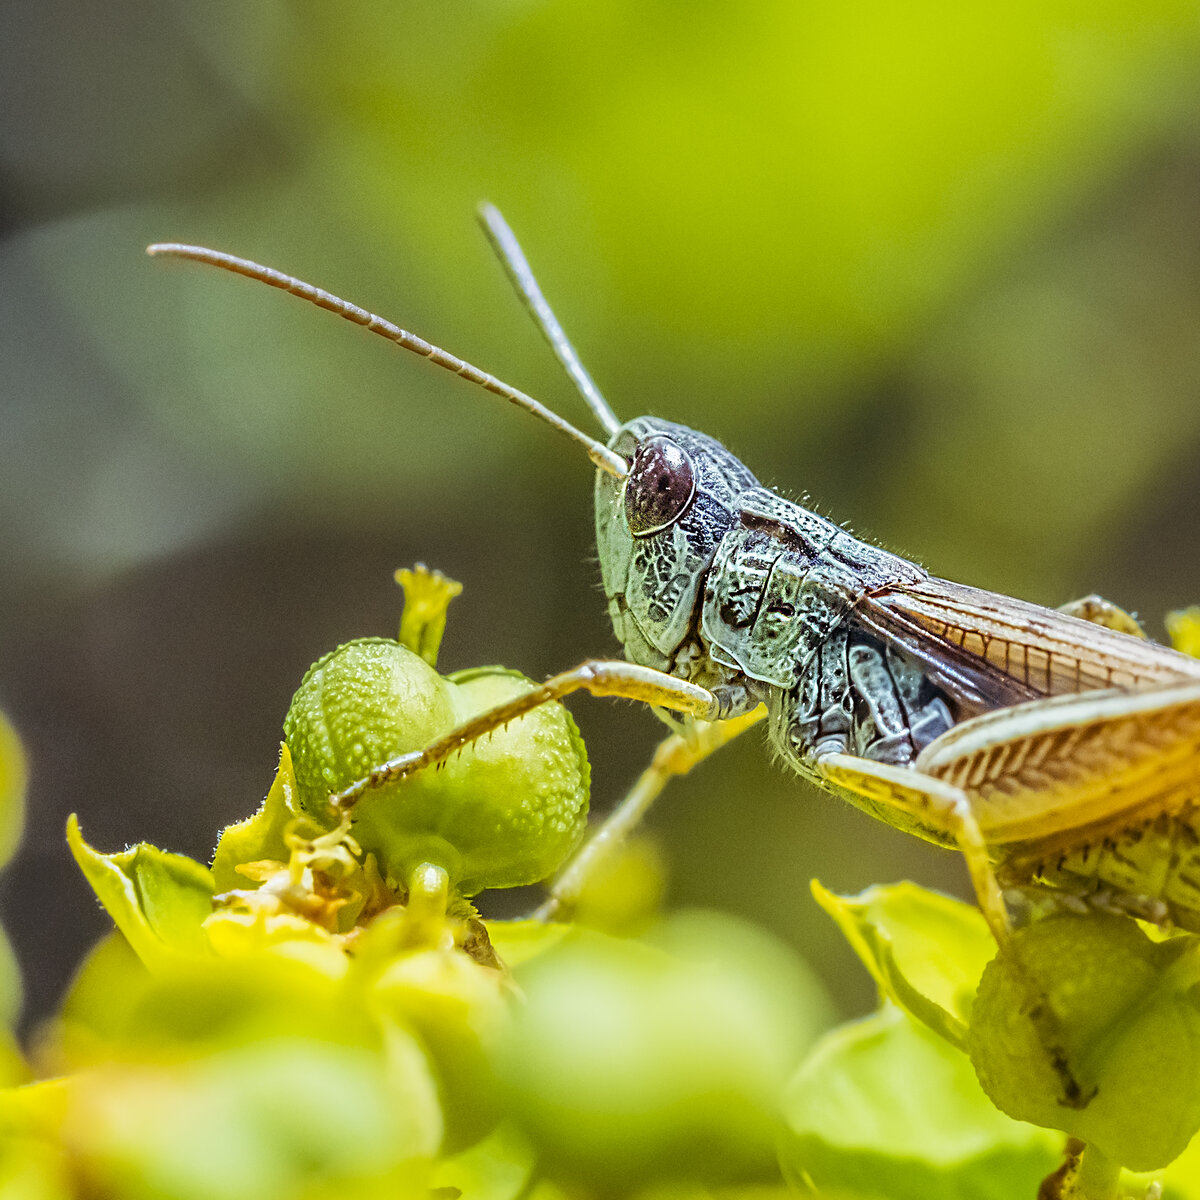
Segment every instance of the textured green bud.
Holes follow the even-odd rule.
[[[401,881],[423,861],[443,866],[460,894],[536,882],[552,873],[580,841],[586,821],[589,774],[584,746],[570,715],[559,704],[547,704],[461,750],[441,766],[366,792],[353,807],[354,835],[365,851],[376,853],[384,874]],[[283,728],[294,759],[301,807],[321,821],[332,820],[329,798],[393,757],[422,748],[465,721],[529,689],[533,685],[522,675],[499,668],[475,669],[444,678],[406,647],[383,638],[347,643],[311,667],[294,698]]]

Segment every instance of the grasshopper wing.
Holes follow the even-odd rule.
[[[1089,830],[1101,831],[1181,810],[1200,794],[1200,681],[1134,692],[1117,689],[1057,697],[989,713],[957,725],[925,748],[914,763],[916,771],[958,788],[971,798],[972,808],[988,844],[996,845],[1066,836],[1071,844],[1081,841]]]
[[[866,629],[895,644],[921,664],[928,674],[968,715],[1050,696],[1111,688],[1135,690],[1200,679],[1200,662],[1156,643],[1016,599],[934,578],[914,583],[882,588],[865,595],[855,608],[855,619]]]

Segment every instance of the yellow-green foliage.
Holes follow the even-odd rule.
[[[1060,1166],[1067,1133],[1088,1145],[1065,1162],[1062,1194],[1093,1200],[1116,1198],[1122,1166],[1157,1173],[1169,1197],[1200,1197],[1200,1152],[1188,1147],[1200,1123],[1200,944],[1192,935],[1150,937],[1131,920],[1097,913],[1048,917],[1020,931],[999,957],[977,910],[910,884],[876,887],[855,898],[813,888],[879,986],[882,1008],[870,1018],[831,1029],[825,993],[793,953],[762,931],[715,913],[630,914],[630,904],[656,896],[653,858],[637,852],[602,877],[625,894],[610,904],[594,895],[581,908],[640,937],[537,921],[483,922],[464,895],[481,877],[474,864],[504,851],[512,877],[536,878],[550,872],[572,843],[528,815],[562,811],[562,761],[575,761],[573,812],[586,808],[586,759],[575,727],[552,708],[529,733],[507,731],[509,765],[468,755],[416,804],[402,785],[361,801],[393,815],[356,824],[317,802],[386,747],[364,749],[381,712],[401,749],[496,698],[457,699],[480,679],[508,694],[514,676],[496,669],[443,679],[432,668],[439,630],[407,629],[423,658],[394,643],[365,643],[360,731],[347,707],[322,751],[343,771],[333,779],[314,772],[307,802],[285,743],[274,783],[257,813],[222,833],[211,868],[143,843],[109,855],[90,847],[72,818],[67,837],[79,865],[118,928],[89,955],[61,1009],[23,1062],[9,1048],[0,1089],[0,1194],[58,1200],[91,1194],[139,1200],[307,1200],[336,1195],[504,1200],[671,1193],[698,1197],[750,1188],[865,1200],[1035,1197],[1040,1182]],[[0,724],[0,822],[13,846],[24,782],[19,744]],[[407,729],[388,677],[395,671],[428,689],[415,708],[422,730]],[[289,715],[289,740],[319,707],[303,694]]]

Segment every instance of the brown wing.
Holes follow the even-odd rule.
[[[969,793],[976,815],[989,843],[1044,842],[1061,834],[1064,851],[1078,846],[1105,826],[1124,829],[1193,804],[1200,778],[1200,683],[1194,681],[1133,693],[1110,690],[1081,695],[1065,695],[1018,708],[990,713],[956,726],[925,748],[914,764],[917,771]]]
[[[1110,688],[1142,689],[1175,681],[1200,679],[1200,661],[1155,643],[1019,600],[935,578],[884,588],[861,597],[853,618],[880,637],[892,641],[922,665],[932,679],[965,710],[963,716],[1046,696]]]

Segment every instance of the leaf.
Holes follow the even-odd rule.
[[[1038,1183],[1057,1165],[1060,1139],[1001,1115],[982,1092],[966,1058],[897,1008],[888,1006],[867,1019],[840,1027],[823,1037],[789,1084],[782,1104],[787,1128],[781,1143],[780,1160],[785,1176],[803,1191],[822,1194],[849,1194],[861,1200],[1004,1200],[1037,1194]]]
[[[517,1200],[528,1188],[535,1161],[532,1149],[513,1124],[502,1124],[492,1134],[464,1152],[441,1161],[436,1165],[431,1184],[432,1194],[445,1194],[442,1189],[453,1188],[470,1200]]]
[[[1183,1153],[1164,1170],[1142,1176],[1139,1181],[1144,1188],[1157,1180],[1163,1187],[1164,1200],[1200,1200],[1200,1138],[1194,1138]],[[1140,1191],[1131,1189],[1131,1194],[1136,1197],[1143,1195]]]
[[[834,920],[877,983],[882,994],[958,1048],[965,1049],[969,1012],[981,973],[997,950],[981,913],[975,907],[908,882],[871,887],[856,897],[837,896],[814,880],[813,895]]]
[[[215,851],[211,868],[216,892],[221,893],[250,886],[249,880],[235,869],[240,865],[263,860],[288,861],[291,852],[284,839],[284,831],[300,813],[291,753],[285,741],[281,744],[279,766],[268,794],[255,814],[243,821],[226,827],[222,833]]]
[[[66,836],[74,857],[102,904],[143,962],[154,971],[180,955],[207,952],[207,942],[201,925],[212,912],[213,877],[205,867],[186,857],[161,850],[147,843],[139,843],[122,852],[106,855],[95,850],[82,838],[76,814],[69,816]]]
[[[16,1087],[0,1089],[0,1136],[16,1134],[50,1137],[55,1135],[61,1123],[68,1102],[68,1082],[64,1079],[48,1079]]]
[[[77,970],[63,1001],[58,1023],[59,1047],[71,1062],[90,1061],[94,1048],[102,1058],[109,1053],[108,1042],[120,1039],[121,1031],[131,1024],[131,1016],[153,977],[119,930],[113,930],[93,947]]]
[[[510,968],[515,967],[537,957],[556,946],[572,929],[572,925],[531,919],[489,920],[484,922],[493,948],[502,961]]]
[[[16,1087],[0,1087],[0,1196],[13,1200],[68,1200],[78,1194],[78,1177],[70,1158],[61,1145],[60,1132],[69,1097],[67,1079],[51,1079]]]

